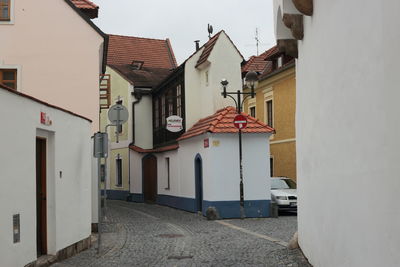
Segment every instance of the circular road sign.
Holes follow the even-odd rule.
[[[111,107],[110,108],[108,112],[108,117],[112,125],[116,125],[123,124],[127,121],[129,117],[129,113],[126,107],[120,104],[116,104]]]
[[[234,119],[234,126],[238,129],[242,129],[246,128],[247,124],[247,120],[245,116],[241,115],[236,115]]]

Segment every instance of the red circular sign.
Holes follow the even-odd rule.
[[[242,129],[246,128],[247,124],[247,120],[245,116],[241,115],[236,115],[234,119],[234,126],[238,129]]]

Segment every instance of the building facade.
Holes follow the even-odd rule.
[[[133,201],[142,201],[170,206],[193,212],[199,211],[205,214],[208,207],[216,207],[222,219],[239,217],[239,169],[231,168],[232,162],[238,163],[237,136],[233,126],[232,109],[222,110],[233,103],[221,96],[221,79],[228,79],[231,90],[242,90],[240,69],[243,57],[225,32],[221,31],[213,36],[201,47],[197,47],[195,52],[156,87],[151,91],[152,103],[152,147],[145,149],[136,143],[131,146],[130,157],[130,178],[131,182],[130,194]],[[250,150],[244,149],[248,158],[252,148],[257,155],[263,155],[255,165],[245,161],[246,174],[250,176],[245,185],[245,202],[248,206],[246,216],[251,217],[269,216],[269,168],[267,159],[269,155],[268,138],[273,130],[262,123],[260,133],[254,130],[254,141],[250,137],[250,133],[243,138]],[[225,125],[227,131],[213,132],[213,125],[203,124],[208,118],[215,117],[221,119],[222,113],[229,113],[229,127]],[[172,115],[177,115],[183,119],[182,130],[178,132],[171,132],[166,129],[166,119]],[[220,172],[228,169],[231,174],[227,175],[231,180],[226,180]],[[222,184],[233,183],[229,190],[223,190]],[[258,182],[265,185],[257,188],[252,184]],[[266,145],[259,145],[260,140],[264,140]],[[199,131],[199,124],[205,127]],[[143,119],[135,122],[140,125]],[[218,119],[210,122],[218,123]]]
[[[99,76],[103,71],[103,58],[106,52],[107,36],[101,32],[85,14],[83,10],[89,10],[89,6],[83,5],[79,8],[72,2],[68,0],[46,0],[42,1],[18,0],[4,0],[7,4],[8,17],[0,18],[0,31],[2,38],[0,45],[0,82],[19,91],[33,96],[42,100],[86,116],[92,120],[93,133],[99,130]],[[75,3],[81,2],[88,3],[84,1],[75,1]]]
[[[108,50],[106,74],[109,81],[110,101],[112,105],[119,101],[128,109],[130,116],[127,123],[123,125],[121,130],[118,135],[118,143],[115,133],[117,129],[113,126],[107,129],[110,141],[110,152],[107,161],[106,169],[107,175],[107,197],[110,199],[117,199],[126,200],[129,196],[130,179],[129,175],[130,167],[130,163],[129,146],[134,144],[144,149],[152,148],[153,144],[152,107],[152,98],[150,94],[153,88],[157,85],[170,74],[172,69],[176,68],[177,64],[171,45],[168,39],[163,40],[128,36],[113,35],[109,35],[109,46]],[[101,128],[104,132],[106,127],[109,123],[107,114],[109,109],[107,107],[101,110]]]
[[[2,213],[0,220],[3,229],[0,233],[0,245],[1,265],[13,267],[22,266],[35,262],[38,257],[45,255],[52,255],[56,259],[62,259],[90,246],[91,224],[92,219],[91,212],[91,121],[84,117],[6,87],[0,86],[0,106],[2,126],[0,144],[2,148],[0,152],[0,161],[1,171],[0,180],[3,185],[0,190],[0,209]],[[10,110],[14,111],[10,117]]]
[[[300,247],[313,266],[400,266],[400,256],[397,252],[399,247],[399,235],[400,209],[395,205],[400,187],[399,178],[400,167],[397,161],[400,157],[399,140],[400,124],[398,99],[400,99],[398,67],[400,37],[398,33],[400,22],[397,18],[400,2],[395,0],[381,1],[320,1],[279,0],[274,2],[276,35],[280,49],[298,56],[296,78],[297,89],[296,116],[298,203],[298,235]],[[303,23],[288,23],[294,19]]]
[[[270,138],[270,169],[272,177],[288,177],[296,180],[296,147],[295,124],[296,91],[295,68],[294,58],[281,52],[280,53],[276,45],[257,57],[251,57],[242,68],[242,77],[249,71],[255,71],[259,73],[259,83],[255,90],[256,94],[256,98],[247,98],[244,104],[244,111],[274,128],[277,132]]]

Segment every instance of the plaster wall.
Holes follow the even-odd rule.
[[[129,151],[130,155],[130,181],[131,179],[130,187],[130,193],[137,194],[141,194],[143,193],[142,188],[142,159],[144,155],[145,154],[138,153],[132,150]]]
[[[304,18],[305,39],[299,42],[299,56],[297,67],[297,104],[296,113],[298,204],[298,226],[300,246],[313,266],[400,266],[400,256],[398,252],[399,240],[400,208],[396,205],[400,186],[398,176],[400,172],[400,148],[398,139],[400,131],[400,123],[398,99],[400,99],[398,65],[400,54],[396,52],[400,44],[399,28],[400,22],[397,18],[400,2],[395,0],[381,1],[326,1],[316,0],[314,4],[314,16]]]
[[[200,68],[195,67],[200,56],[204,48],[200,50],[189,59],[185,64],[185,89],[186,129],[190,129],[197,121],[214,113],[219,109],[234,104],[231,99],[224,99],[221,95],[222,90],[220,82],[224,78],[229,81],[229,90],[233,91],[240,90],[242,86],[241,81],[241,63],[243,59],[236,49],[229,40],[225,33],[222,31],[206,63]],[[208,83],[206,76],[208,72]]]
[[[136,121],[135,130],[135,145],[145,149],[149,149],[153,148],[153,128],[152,101],[152,96],[143,96],[139,103],[135,107],[135,123]]]
[[[0,119],[2,123],[0,145],[0,167],[1,171],[0,178],[1,183],[8,185],[0,187],[0,208],[2,215],[0,219],[0,224],[4,227],[0,233],[0,257],[2,266],[23,266],[36,260],[36,165],[35,140],[38,135],[47,139],[47,232],[48,254],[54,254],[61,249],[90,236],[91,232],[91,163],[91,123],[86,120],[36,102],[1,89],[0,94],[1,103],[0,108]],[[19,243],[13,244],[13,235],[12,218],[13,214],[20,214],[20,227],[21,239]],[[40,112],[45,112],[52,121],[51,127],[40,124]],[[9,110],[13,110],[13,116],[9,115]]]
[[[101,63],[103,38],[86,22],[63,0],[43,0],[39,1],[23,0],[14,0],[13,24],[0,24],[0,31],[2,38],[0,45],[0,68],[17,67],[18,91],[34,96],[42,100],[75,112],[93,120],[92,131],[97,131],[99,126],[99,73]]]

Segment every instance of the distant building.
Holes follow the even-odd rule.
[[[148,94],[152,102],[152,110],[135,119],[135,127],[140,126],[147,134],[149,129],[152,134],[137,138],[130,148],[130,196],[133,201],[156,203],[182,209],[193,212],[199,211],[205,214],[208,207],[216,207],[222,219],[239,217],[239,158],[237,129],[232,126],[235,109],[226,107],[233,104],[230,99],[224,99],[221,95],[221,80],[225,78],[229,81],[229,89],[242,90],[241,73],[240,69],[243,57],[225,32],[220,31],[201,47],[196,47],[195,53],[179,66]],[[274,130],[262,123],[251,120],[249,130],[244,131],[244,181],[246,217],[264,217],[269,215],[269,203],[270,199],[269,186],[269,152],[268,139]],[[183,118],[182,130],[177,132],[168,131],[166,119],[173,115]],[[143,148],[143,144],[151,145]],[[254,154],[258,158],[253,161]],[[147,139],[151,136],[152,140]]]
[[[160,82],[168,76],[177,65],[173,51],[169,39],[164,40],[114,35],[109,35],[109,44],[106,75],[110,82],[110,96],[111,104],[115,104],[116,101],[122,101],[122,103],[129,111],[130,117],[127,123],[123,125],[122,130],[119,134],[119,139],[118,143],[116,142],[115,127],[108,128],[109,137],[111,141],[110,146],[111,151],[108,158],[108,173],[107,190],[108,198],[113,199],[126,199],[129,194],[130,179],[129,178],[129,146],[135,144],[145,149],[152,148],[152,122],[151,118],[152,110],[152,103],[151,92]],[[101,110],[101,128],[103,132],[109,123],[107,115],[108,108]]]
[[[296,147],[295,124],[296,91],[295,68],[295,63],[294,58],[279,51],[276,45],[260,55],[251,57],[242,68],[242,78],[248,71],[256,71],[259,75],[259,83],[256,89],[256,98],[247,98],[244,104],[244,109],[247,113],[272,127],[276,130],[276,134],[272,135],[270,139],[270,166],[271,176],[282,176],[296,179]]]

